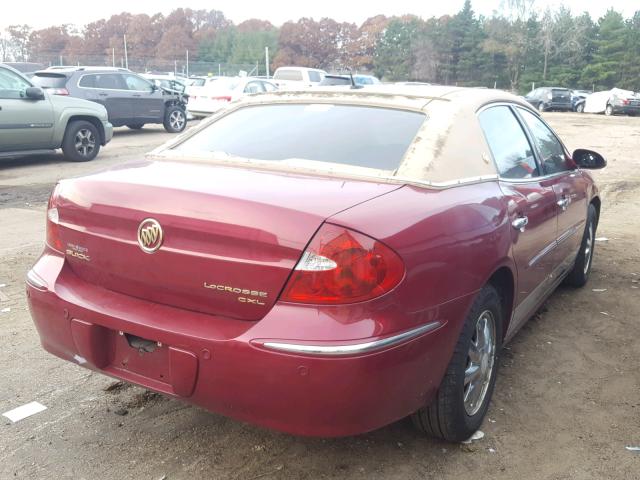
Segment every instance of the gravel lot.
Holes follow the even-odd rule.
[[[487,436],[471,445],[450,445],[420,436],[406,420],[363,436],[329,440],[292,437],[243,424],[102,376],[50,356],[42,350],[26,306],[23,284],[24,275],[40,253],[44,234],[44,214],[48,194],[57,179],[87,173],[135,160],[171,136],[159,128],[145,128],[141,133],[118,128],[114,139],[93,163],[68,164],[58,155],[16,160],[0,160],[0,367],[0,413],[35,400],[47,406],[48,410],[14,424],[0,416],[0,479],[18,478],[59,479],[104,478],[166,480],[199,478],[260,479],[376,478],[393,479],[640,479],[640,453],[629,452],[624,446],[640,446],[640,273],[640,118],[550,113],[545,115],[571,148],[584,147],[599,151],[610,161],[607,170],[595,173],[603,193],[602,218],[597,236],[609,239],[597,243],[592,278],[583,290],[561,287],[504,351],[494,400],[482,429]]]

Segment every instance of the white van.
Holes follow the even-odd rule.
[[[279,67],[274,74],[272,80],[280,89],[284,89],[303,88],[317,86],[322,80],[327,73],[323,70],[303,67],[286,66],[284,67]]]

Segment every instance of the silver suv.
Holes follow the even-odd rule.
[[[44,153],[61,148],[66,158],[72,161],[87,161],[95,158],[102,147],[111,140],[113,133],[113,126],[109,123],[106,109],[99,104],[85,100],[63,96],[51,95],[34,85],[16,70],[0,63],[0,158],[5,157]]]

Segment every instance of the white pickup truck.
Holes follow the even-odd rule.
[[[280,89],[296,89],[312,87],[319,85],[319,84],[327,73],[323,70],[303,67],[284,66],[277,69],[274,74],[272,80],[278,87]]]

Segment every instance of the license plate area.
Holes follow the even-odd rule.
[[[123,332],[115,336],[114,343],[114,355],[112,363],[114,368],[122,369],[165,383],[170,381],[169,351],[167,346],[163,345],[159,342]]]
[[[71,332],[81,363],[109,374],[151,389],[183,397],[190,397],[195,389],[199,368],[199,359],[192,351],[170,345],[165,345],[152,339],[115,330],[84,320],[73,318],[71,322]]]

